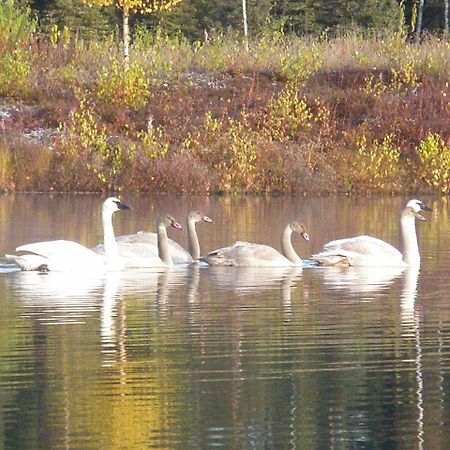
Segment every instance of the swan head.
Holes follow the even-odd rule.
[[[293,232],[295,232],[299,234],[307,241],[309,241],[309,236],[306,230],[306,228],[304,224],[298,221],[294,221],[290,223],[290,228],[291,228]]]
[[[409,218],[412,220],[416,219],[420,221],[425,221],[427,220],[420,212],[416,211],[411,207],[407,207],[403,210],[402,214],[402,218]]]
[[[170,226],[177,229],[182,229],[182,225],[175,220],[170,214],[163,214],[161,215],[160,215],[157,222],[158,226],[168,227]]]
[[[412,199],[407,203],[406,208],[410,208],[417,213],[418,213],[421,211],[432,211],[432,209],[427,206],[421,201],[416,199]]]
[[[188,221],[192,221],[197,222],[203,221],[208,223],[212,223],[213,222],[212,219],[205,215],[202,211],[194,210],[195,211],[190,211],[188,215]]]
[[[109,197],[104,201],[103,206],[103,211],[112,213],[117,211],[120,210],[127,210],[131,209],[130,207],[115,197]]]

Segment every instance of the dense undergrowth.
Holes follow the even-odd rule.
[[[101,190],[203,192],[397,192],[422,190],[449,193],[450,186],[450,44],[432,36],[418,45],[409,44],[400,34],[365,35],[359,32],[332,38],[302,38],[273,33],[263,35],[251,42],[249,52],[234,36],[217,36],[204,43],[189,43],[183,39],[139,33],[135,36],[130,64],[125,68],[116,39],[92,42],[75,41],[66,30],[53,30],[50,36],[37,35],[31,25],[19,39],[0,29],[0,189],[22,191],[97,191]]]

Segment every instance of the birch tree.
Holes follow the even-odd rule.
[[[109,6],[114,6],[120,10],[122,14],[123,30],[123,46],[125,63],[129,62],[130,31],[129,20],[130,16],[136,14],[151,14],[160,11],[171,10],[183,0],[83,0],[84,3],[88,5]]]
[[[249,50],[248,43],[248,30],[247,11],[247,4],[246,0],[242,0],[243,23],[244,32],[244,36],[245,46],[247,51]]]
[[[418,10],[417,15],[417,20],[415,36],[415,43],[419,43],[420,42],[420,38],[422,26],[422,22],[424,5],[425,0],[419,0]]]
[[[449,38],[449,0],[444,0],[444,38],[448,40]]]

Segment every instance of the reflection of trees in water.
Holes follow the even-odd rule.
[[[275,448],[312,448],[341,445],[347,439],[369,439],[381,417],[402,417],[400,426],[389,423],[387,434],[402,434],[406,416],[416,416],[417,447],[431,447],[425,424],[433,417],[445,422],[443,410],[429,411],[435,399],[427,405],[427,391],[436,387],[424,374],[428,359],[435,358],[439,366],[438,395],[444,398],[443,379],[445,354],[443,334],[437,337],[438,356],[423,352],[423,318],[416,303],[417,279],[409,272],[363,285],[347,273],[331,280],[315,269],[264,274],[259,269],[247,272],[226,268],[224,273],[197,267],[177,272],[166,271],[150,274],[129,274],[105,279],[89,288],[91,309],[78,305],[78,311],[83,310],[83,323],[51,330],[40,319],[39,355],[46,354],[44,363],[47,380],[52,377],[51,387],[44,379],[39,388],[44,390],[48,409],[60,405],[50,429],[62,440],[76,446],[76,431],[82,429],[87,436],[98,436],[98,445],[141,448],[150,443],[170,447],[182,434],[191,447],[206,448],[215,440],[234,449],[266,444]],[[405,349],[398,345],[399,335],[412,343],[397,370],[396,365]],[[352,301],[339,305],[339,298],[345,298],[345,289],[350,289]],[[355,307],[359,299],[380,301],[379,310],[371,302]],[[21,302],[28,294],[24,289],[15,291]],[[414,429],[408,421],[408,435],[414,434]],[[387,330],[400,332],[383,334],[382,322]],[[101,306],[100,324],[96,313]],[[387,367],[377,360],[386,358]],[[75,295],[70,301],[76,304],[78,300]],[[97,343],[100,328],[101,346]],[[26,320],[38,318],[29,314]]]

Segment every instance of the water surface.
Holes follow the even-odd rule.
[[[446,449],[450,440],[450,255],[449,200],[444,198],[423,198],[434,210],[427,223],[417,223],[422,259],[422,270],[350,269],[175,268],[169,271],[138,270],[101,275],[78,273],[23,273],[3,263],[0,269],[0,419],[1,449],[120,449],[163,448],[167,449],[246,448],[300,449],[355,448]],[[122,196],[134,209],[116,214],[114,223],[117,234],[155,228],[154,221],[159,212],[169,211],[181,222],[191,208],[202,208],[216,223],[197,225],[204,252],[239,239],[265,243],[278,248],[282,226],[291,218],[301,218],[309,229],[310,243],[294,237],[296,247],[303,258],[317,251],[329,240],[363,233],[379,237],[399,247],[399,213],[407,197],[342,198]],[[92,246],[102,240],[98,196],[11,195],[0,197],[0,254],[8,253],[22,243],[59,238],[70,239]],[[169,235],[186,246],[186,233],[173,230]]]

